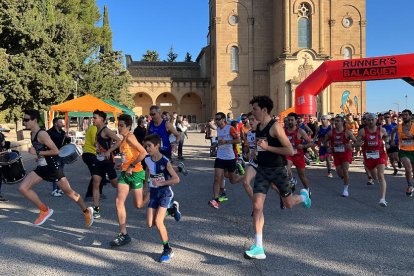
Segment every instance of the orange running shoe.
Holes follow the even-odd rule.
[[[93,209],[92,207],[88,207],[86,213],[84,213],[85,221],[85,225],[87,228],[91,227],[92,223],[93,225],[94,220],[93,213]]]
[[[46,211],[40,211],[39,217],[35,220],[34,224],[38,226],[43,224],[54,212],[53,209],[48,208],[48,210]]]

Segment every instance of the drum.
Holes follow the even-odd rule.
[[[0,169],[2,177],[5,183],[12,184],[16,183],[20,181],[25,177],[26,173],[22,162],[21,157],[18,151],[13,151],[9,152],[4,152],[0,153]]]
[[[67,144],[60,149],[59,156],[62,160],[64,164],[70,164],[76,161],[81,154],[82,154],[80,148],[79,148],[74,144]]]

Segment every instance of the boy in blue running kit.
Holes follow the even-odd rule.
[[[159,232],[164,248],[159,260],[161,262],[169,262],[173,255],[173,251],[169,244],[167,229],[164,224],[164,220],[168,209],[172,206],[172,202],[174,195],[170,185],[178,184],[180,180],[177,174],[174,170],[168,158],[160,153],[161,138],[156,134],[149,135],[144,138],[144,146],[149,155],[144,159],[147,166],[146,170],[145,183],[148,183],[150,190],[150,197],[147,212],[147,223],[148,227],[156,226]],[[175,205],[175,215],[179,214],[178,208],[178,203],[174,201]]]

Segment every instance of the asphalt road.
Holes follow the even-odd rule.
[[[390,175],[392,171],[386,171],[388,184],[387,200],[389,204],[388,208],[379,207],[378,185],[368,186],[359,161],[351,169],[350,198],[341,198],[342,184],[337,175],[332,179],[326,177],[326,168],[314,165],[307,168],[312,187],[312,208],[308,210],[298,206],[291,210],[280,210],[279,198],[273,191],[268,194],[265,209],[264,244],[267,256],[267,260],[248,260],[243,258],[243,252],[254,242],[250,216],[252,208],[242,186],[228,184],[227,189],[229,201],[220,205],[218,211],[206,205],[211,196],[213,175],[213,159],[208,157],[208,143],[200,133],[190,133],[184,148],[185,162],[189,169],[189,176],[181,176],[181,183],[174,187],[176,198],[180,203],[183,218],[179,223],[170,217],[166,219],[166,225],[175,254],[170,264],[157,263],[162,247],[157,231],[146,227],[144,209],[135,210],[130,197],[127,202],[128,230],[133,241],[120,249],[110,249],[109,242],[114,238],[118,231],[115,203],[116,190],[108,185],[103,189],[107,199],[102,201],[101,208],[102,219],[95,222],[91,229],[85,229],[82,215],[76,204],[65,197],[55,198],[50,196],[51,184],[42,182],[35,189],[46,204],[55,210],[54,215],[41,226],[35,226],[31,223],[36,219],[38,210],[18,192],[18,185],[3,185],[2,192],[9,202],[0,203],[0,275],[211,275],[400,275],[414,275],[414,198],[405,197],[405,180],[401,173],[396,177]],[[90,177],[86,166],[79,160],[65,167],[65,172],[74,189],[84,195]],[[27,171],[33,169],[34,163],[30,156],[22,154]]]

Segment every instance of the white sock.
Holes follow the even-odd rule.
[[[256,246],[261,248],[262,246],[263,248],[262,235],[262,234],[256,234]]]
[[[348,191],[348,185],[344,185],[344,191]]]

